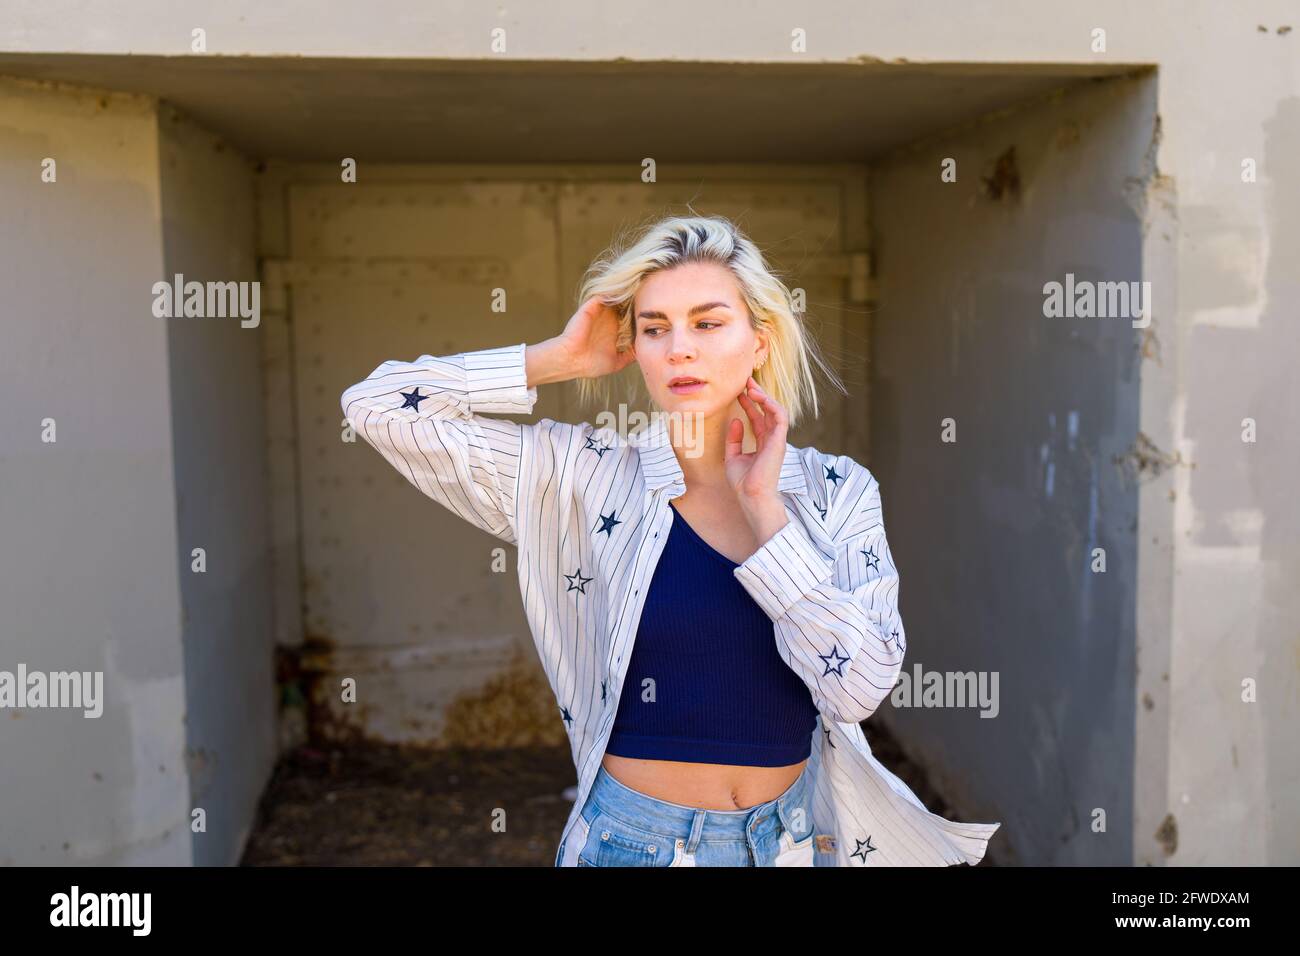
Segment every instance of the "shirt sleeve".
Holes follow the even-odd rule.
[[[525,343],[440,357],[422,355],[413,362],[386,360],[365,379],[347,388],[341,395],[341,408],[356,431],[415,487],[457,515],[507,543],[517,544],[516,497],[522,456],[528,443],[535,440],[537,426],[488,417],[484,413],[531,413],[537,398],[536,387],[526,387]]]
[[[841,527],[833,561],[820,551],[800,522],[792,519],[734,571],[734,575],[774,622],[775,639],[782,659],[808,686],[818,707],[844,723],[859,723],[871,715],[896,685],[907,645],[898,608],[898,576],[885,535],[878,483],[868,470],[842,455],[835,466],[848,472],[828,504],[827,528]]]

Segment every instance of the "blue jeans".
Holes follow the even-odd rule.
[[[810,764],[783,794],[772,800],[748,809],[727,810],[701,809],[659,800],[623,785],[601,766],[580,815],[587,831],[577,865],[603,867],[626,866],[813,866],[814,825],[811,814]],[[577,829],[572,837],[582,839],[582,830]]]

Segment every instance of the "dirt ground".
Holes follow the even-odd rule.
[[[386,745],[324,747],[302,746],[286,754],[277,767],[259,805],[258,816],[240,865],[252,866],[551,866],[572,803],[563,793],[577,781],[567,746],[510,750],[422,750]],[[868,722],[863,727],[875,756],[901,777],[932,812],[952,818],[952,810],[901,752],[883,725]],[[505,811],[506,830],[495,833],[492,824],[497,807]]]

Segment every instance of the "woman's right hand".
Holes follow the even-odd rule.
[[[596,378],[618,372],[635,360],[634,350],[630,347],[622,352],[617,351],[616,344],[619,328],[619,314],[617,310],[605,304],[599,296],[593,296],[585,302],[569,320],[556,342],[569,358],[575,377]]]

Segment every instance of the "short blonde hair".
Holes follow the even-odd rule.
[[[728,269],[735,279],[755,330],[767,332],[768,355],[753,378],[787,410],[791,429],[810,411],[814,419],[820,414],[812,366],[818,366],[832,384],[844,392],[845,388],[804,326],[804,313],[796,311],[789,288],[768,264],[759,248],[726,217],[716,216],[672,216],[653,222],[628,239],[623,234],[587,268],[581,283],[578,306],[596,295],[621,314],[617,344],[620,349],[631,348],[635,330],[633,306],[638,288],[649,275],[688,263],[715,263]],[[580,402],[604,409],[610,405],[610,377],[576,380]],[[644,382],[632,377],[636,372],[635,362],[621,373],[624,395],[644,394]]]

